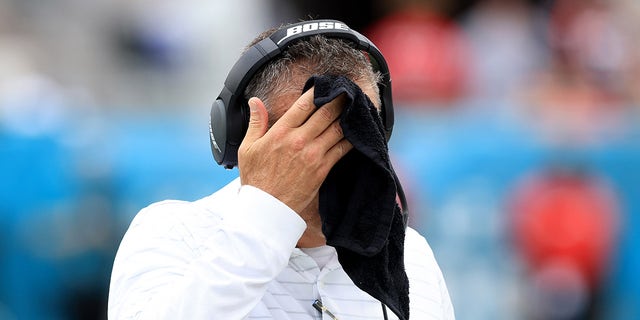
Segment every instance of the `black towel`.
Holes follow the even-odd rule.
[[[355,147],[333,167],[320,189],[319,206],[323,232],[327,240],[327,244],[336,248],[339,260],[344,270],[358,287],[386,305],[402,320],[409,319],[409,285],[404,266],[404,242],[406,218],[396,202],[397,189],[389,156],[385,132],[381,119],[375,106],[357,85],[344,76],[312,76],[306,83],[303,92],[314,86],[314,103],[318,108],[345,92],[347,100],[340,118],[340,123],[346,139]]]

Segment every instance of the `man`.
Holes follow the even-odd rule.
[[[239,178],[210,196],[194,202],[168,201],[152,204],[137,215],[123,239],[114,263],[109,300],[109,318],[117,319],[398,319],[379,301],[359,288],[363,281],[354,282],[345,272],[334,247],[328,246],[319,207],[321,186],[332,169],[354,146],[345,138],[339,119],[348,98],[343,94],[323,105],[315,107],[313,87],[302,93],[306,80],[313,75],[342,75],[359,86],[376,108],[383,109],[378,80],[389,75],[376,73],[372,67],[369,56],[341,37],[356,34],[340,22],[323,21],[301,23],[288,27],[266,31],[254,41],[233,69],[225,85],[237,90],[236,83],[240,83],[249,109],[249,122],[237,154]],[[389,261],[393,265],[405,266],[409,282],[409,299],[412,319],[453,319],[453,309],[442,274],[425,239],[408,227],[404,241],[404,261]],[[219,163],[232,167],[236,153],[221,156],[234,144],[219,140],[221,135],[230,140],[231,133],[217,134],[218,113],[231,113],[232,97],[223,102],[215,102],[212,111],[212,148]],[[263,67],[253,68],[263,57],[269,57]],[[236,81],[233,74],[242,69],[242,80]],[[221,127],[234,127],[230,122]]]

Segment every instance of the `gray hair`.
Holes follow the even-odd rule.
[[[338,39],[328,38],[321,35],[316,35],[304,40],[298,41],[289,46],[278,58],[270,62],[260,70],[256,74],[250,81],[244,93],[247,99],[254,96],[260,98],[271,113],[271,102],[283,93],[295,90],[302,93],[302,87],[298,88],[292,87],[290,80],[295,75],[301,75],[307,78],[313,75],[343,75],[355,82],[360,81],[371,84],[373,88],[377,93],[377,105],[380,105],[378,86],[381,76],[379,72],[374,72],[366,53],[357,49],[348,41]],[[253,45],[274,33],[278,29],[270,29],[259,35],[249,46]]]

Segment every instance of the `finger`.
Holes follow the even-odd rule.
[[[293,104],[273,126],[284,126],[290,128],[296,128],[302,125],[316,109],[316,107],[313,101],[314,93],[314,88],[312,87],[300,96]]]
[[[339,96],[322,106],[314,113],[310,117],[304,124],[304,128],[309,135],[314,137],[322,134],[333,124],[336,119],[338,119],[344,107],[345,98],[345,94],[340,94]],[[342,138],[342,132],[337,128],[331,131],[340,133],[339,138]]]
[[[329,150],[340,141],[344,139],[344,135],[339,120],[335,120],[330,126],[325,129],[325,131],[320,134],[315,140],[323,150]]]
[[[265,105],[260,99],[256,97],[251,97],[248,102],[250,111],[250,115],[248,127],[247,132],[243,140],[243,144],[245,141],[250,143],[255,141],[263,136],[266,132],[268,128],[268,113]]]
[[[343,139],[339,141],[327,151],[324,158],[327,172],[343,157],[351,150],[353,149],[353,145],[346,139]]]

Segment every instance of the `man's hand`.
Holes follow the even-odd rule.
[[[250,115],[248,131],[239,149],[238,157],[240,178],[243,185],[252,185],[274,196],[298,213],[306,221],[312,218],[304,216],[311,214],[307,208],[311,205],[328,173],[335,163],[353,147],[344,137],[338,119],[343,108],[344,98],[341,96],[317,109],[313,102],[313,88],[303,94],[269,130],[268,127],[268,114],[264,103],[256,97],[249,99]]]

